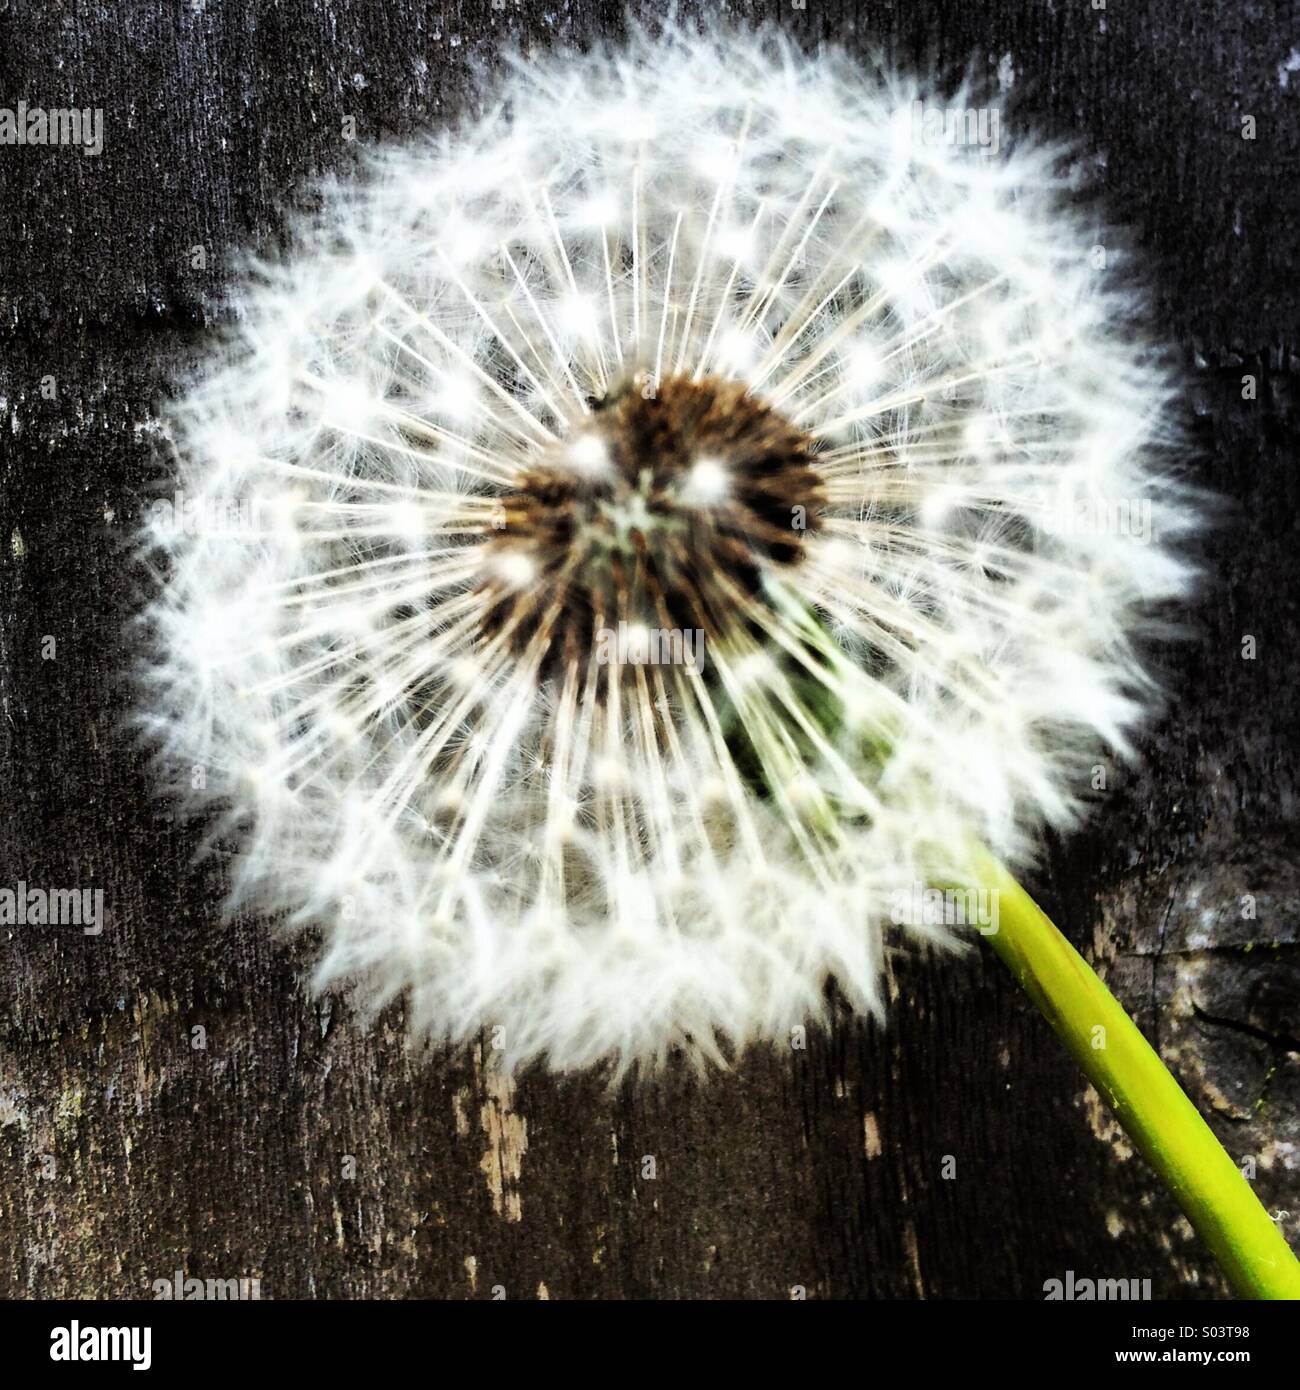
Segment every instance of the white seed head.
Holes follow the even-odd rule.
[[[929,92],[831,53],[808,59],[773,38],[636,38],[622,52],[529,60],[483,117],[436,141],[381,150],[358,179],[327,187],[289,255],[246,278],[237,325],[179,412],[179,491],[194,500],[194,525],[157,515],[150,534],[168,578],[148,614],[154,642],[145,716],[168,761],[206,769],[201,795],[225,808],[242,837],[237,891],[260,908],[324,930],[321,983],[347,982],[374,1008],[401,997],[417,1032],[458,1042],[495,1027],[510,1065],[540,1058],[557,1069],[660,1061],[676,1046],[705,1061],[823,1014],[830,979],[857,1009],[879,1009],[881,961],[892,934],[944,939],[931,921],[899,921],[898,892],[957,873],[970,837],[1023,865],[1043,828],[1076,820],[1101,746],[1121,748],[1152,692],[1134,646],[1189,577],[1174,548],[1194,517],[1168,466],[1167,373],[1135,327],[1136,304],[1092,265],[1059,153],[1025,141],[998,153],[920,139],[909,114]]]

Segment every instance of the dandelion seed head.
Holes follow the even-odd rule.
[[[907,117],[924,88],[831,52],[810,59],[772,36],[718,40],[670,34],[612,52],[529,61],[476,117],[437,139],[379,150],[360,177],[326,186],[285,257],[248,272],[235,325],[177,411],[178,491],[194,501],[192,524],[153,519],[147,539],[167,580],[147,613],[152,645],[143,716],[168,766],[206,770],[195,796],[240,840],[234,899],[322,930],[321,985],[347,984],[369,1009],[401,999],[415,1032],[459,1043],[494,1027],[509,1065],[654,1065],[678,1047],[702,1064],[826,1015],[829,981],[859,1010],[879,1011],[882,960],[896,939],[947,940],[932,924],[898,920],[896,892],[961,873],[962,847],[975,837],[1015,866],[1031,860],[1044,826],[1072,826],[1086,807],[1088,770],[1106,746],[1123,752],[1153,693],[1138,648],[1190,577],[1177,549],[1196,517],[1170,466],[1169,377],[1138,329],[1134,296],[1092,268],[1062,155],[1024,138],[1000,153],[920,142]]]

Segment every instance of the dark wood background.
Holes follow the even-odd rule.
[[[1225,1290],[1207,1254],[992,956],[901,961],[887,1028],[844,1017],[803,1052],[751,1050],[730,1073],[700,1081],[680,1071],[610,1093],[593,1077],[502,1079],[480,1052],[409,1057],[397,1013],[363,1037],[340,1002],[310,1000],[299,981],[306,952],[280,944],[261,920],[221,920],[221,864],[193,862],[199,834],[162,814],[129,729],[130,617],[140,586],[126,542],[165,466],[149,425],[171,377],[198,352],[239,249],[277,237],[278,211],[318,173],[350,162],[341,118],[355,115],[361,140],[418,131],[459,108],[472,70],[514,42],[568,49],[621,27],[623,6],[578,0],[439,3],[130,1],[85,6],[0,0],[0,105],[102,106],[104,154],[0,146],[0,882],[103,887],[110,921],[102,937],[34,926],[0,929],[0,1294],[147,1297],[155,1278],[260,1278],[263,1297],[782,1297],[1041,1298],[1044,1279],[1065,1275],[1151,1278],[1157,1297],[1207,1297]],[[1300,679],[1296,236],[1300,166],[1300,17],[1282,0],[1010,3],[812,1],[683,5],[683,14],[773,20],[803,37],[1008,78],[1009,120],[1077,140],[1114,224],[1130,227],[1152,274],[1158,331],[1184,362],[1194,475],[1222,495],[1191,640],[1163,655],[1173,698],[1136,771],[1118,768],[1089,831],[1050,853],[1036,890],[1150,1032],[1235,1156],[1254,1159],[1258,1192],[1294,1241],[1300,1236],[1300,875],[1296,831]]]

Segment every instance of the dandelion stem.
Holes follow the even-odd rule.
[[[989,934],[990,942],[1114,1112],[1122,1126],[1174,1195],[1196,1231],[1215,1255],[1239,1298],[1300,1300],[1300,1264],[1241,1173],[1154,1050],[1096,974],[1003,866],[981,851],[980,881],[998,890],[997,931]]]

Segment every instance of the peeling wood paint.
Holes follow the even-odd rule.
[[[878,1158],[883,1153],[878,1121],[873,1113],[868,1113],[863,1117],[864,1145],[864,1152],[868,1159]]]
[[[513,1110],[515,1089],[512,1079],[497,1067],[489,1065],[483,1075],[484,1098],[480,1111],[480,1123],[488,1145],[479,1165],[486,1179],[494,1210],[508,1222],[516,1223],[522,1220],[522,1196],[519,1186],[524,1155],[528,1150],[527,1121]]]

